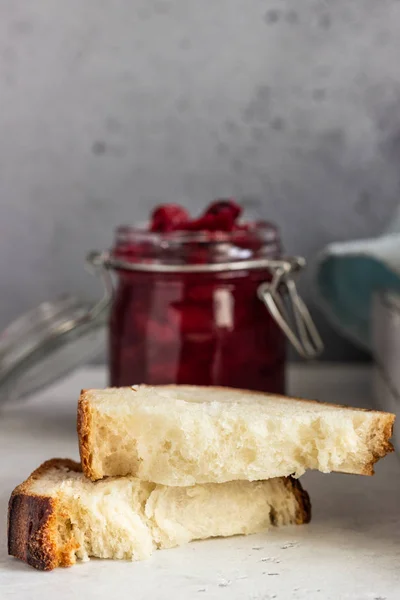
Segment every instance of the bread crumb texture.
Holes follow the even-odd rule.
[[[85,561],[91,557],[136,560],[148,558],[155,549],[173,547],[190,541],[214,537],[256,533],[275,526],[307,522],[311,516],[308,496],[297,481],[283,478],[251,483],[245,481],[172,488],[145,482],[133,477],[109,478],[94,483],[86,479],[77,465],[71,471],[71,461],[56,459],[46,464],[13,492],[9,508],[9,553],[40,569],[51,569],[57,566],[70,566],[78,559]],[[48,505],[47,516],[37,520],[38,506]],[[29,506],[28,510],[20,510],[23,501]]]
[[[325,473],[333,471],[369,475],[373,474],[373,464],[391,450],[390,440],[395,416],[391,414],[225,388],[206,388],[191,386],[135,386],[131,388],[88,390],[82,393],[78,411],[82,425],[78,430],[83,468],[86,475],[94,480],[107,476],[134,475],[144,480],[172,486],[185,486],[208,482],[220,483],[235,480],[258,480],[291,475],[299,477],[308,469],[317,469]]]

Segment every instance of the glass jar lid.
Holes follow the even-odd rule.
[[[72,296],[64,296],[52,302],[45,302],[15,320],[0,335],[0,403],[17,400],[33,393],[57,380],[101,353],[104,348],[104,336],[110,300],[106,295],[100,302],[93,306]]]

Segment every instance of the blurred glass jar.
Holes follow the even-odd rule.
[[[111,252],[90,254],[88,261],[103,271],[108,291],[111,287],[110,271],[116,275],[116,284],[111,305],[109,333],[110,386],[126,386],[136,384],[184,384],[226,386],[280,393],[285,391],[286,335],[303,357],[312,358],[321,352],[322,343],[304,304],[298,296],[292,275],[305,264],[300,258],[283,259],[278,229],[270,224],[260,222],[241,231],[225,232],[187,232],[153,233],[139,228],[124,226],[117,229],[114,247]],[[297,332],[289,324],[286,309],[289,302]]]

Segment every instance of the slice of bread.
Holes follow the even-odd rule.
[[[372,476],[374,463],[393,449],[389,441],[395,416],[391,414],[235,389],[191,386],[142,386],[83,391],[78,404],[78,433],[83,471],[92,481],[108,476],[134,475],[144,480],[171,486],[182,486],[213,482],[218,483],[234,480],[259,480],[291,475],[300,476],[307,469],[317,469],[323,472],[338,471]]]
[[[194,540],[212,537],[260,532],[271,526],[307,523],[310,519],[311,511],[309,497],[296,479],[281,478],[260,482],[236,482],[172,488],[144,482],[134,477],[112,478],[94,483],[86,479],[77,463],[64,459],[53,459],[43,464],[22,484],[15,489],[10,499],[8,517],[8,550],[10,554],[41,570],[50,570],[58,566],[71,566],[77,559],[86,560],[90,557],[138,560],[149,557],[155,548],[169,548]]]

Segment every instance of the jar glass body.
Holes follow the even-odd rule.
[[[128,263],[130,269],[116,269],[117,281],[111,310],[109,338],[110,368],[110,385],[125,386],[141,383],[152,384],[181,384],[226,386],[280,393],[285,392],[285,336],[257,295],[258,286],[272,278],[272,272],[267,268],[250,268],[251,260],[262,257],[279,258],[280,252],[277,230],[260,231],[227,241],[226,235],[216,239],[199,241],[199,236],[184,236],[184,240],[146,240],[145,245],[137,243],[137,232],[122,227],[118,233],[113,255]],[[243,269],[208,271],[208,265],[228,265],[233,262],[243,261]],[[191,272],[190,265],[203,265],[204,272]],[[150,264],[152,271],[136,270],[134,266]],[[161,269],[166,263],[172,271],[165,272]],[[183,265],[189,271],[181,271]]]

